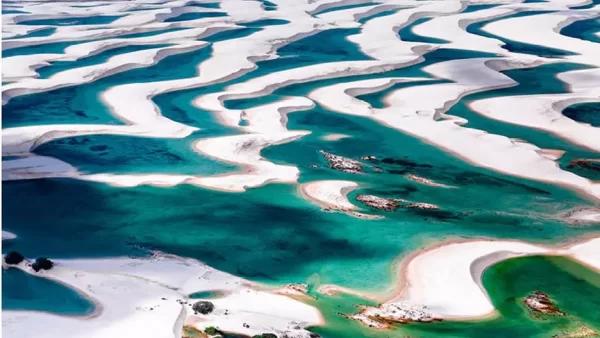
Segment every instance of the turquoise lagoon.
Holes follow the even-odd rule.
[[[152,249],[198,259],[218,269],[265,284],[307,283],[327,321],[326,326],[310,329],[324,337],[547,337],[580,325],[598,330],[599,317],[590,310],[599,304],[599,275],[567,259],[536,257],[508,260],[487,269],[483,283],[499,311],[500,317],[485,321],[461,323],[409,324],[389,332],[374,332],[338,315],[356,313],[356,305],[370,302],[351,296],[330,297],[313,293],[319,285],[332,283],[365,291],[387,293],[394,289],[399,259],[427,245],[447,239],[492,237],[554,244],[599,231],[600,224],[578,227],[567,225],[561,215],[571,209],[595,204],[567,188],[510,177],[472,165],[415,138],[365,118],[340,114],[319,106],[288,115],[288,130],[311,130],[311,134],[292,142],[265,148],[260,154],[273,163],[295,165],[300,169],[299,183],[335,179],[355,181],[361,186],[348,197],[367,214],[386,216],[376,220],[359,219],[343,213],[327,213],[301,196],[293,184],[270,184],[240,193],[219,192],[185,184],[169,188],[148,186],[122,188],[71,179],[44,179],[3,182],[3,227],[19,236],[4,245],[3,253],[16,250],[28,257],[72,258],[89,257],[146,256]],[[278,71],[333,61],[370,59],[346,38],[361,30],[338,28],[314,34],[279,48],[280,58],[258,62],[256,69],[235,79],[203,87],[172,91],[152,98],[165,117],[201,129],[186,138],[171,140],[109,135],[66,137],[39,146],[34,153],[59,158],[87,173],[166,173],[209,175],[238,170],[236,166],[201,156],[191,149],[192,143],[202,138],[238,134],[237,130],[223,126],[213,114],[193,106],[191,101],[200,95],[218,92],[230,85]],[[197,65],[211,56],[211,45],[196,51],[169,56],[151,66],[112,75],[90,83],[14,98],[3,106],[3,128],[41,124],[82,123],[120,124],[98,97],[100,93],[118,84],[163,81],[196,76]],[[567,168],[573,158],[598,158],[597,154],[543,132],[490,120],[468,109],[468,101],[495,96],[566,92],[565,86],[554,76],[567,70],[584,69],[581,65],[562,62],[533,68],[503,72],[518,82],[517,86],[469,95],[452,107],[448,113],[469,119],[467,126],[525,140],[544,148],[567,150],[559,165],[592,179],[597,172]],[[93,310],[93,305],[68,287],[11,269],[3,272],[3,309],[35,310],[83,316]],[[443,44],[416,65],[382,73],[323,80],[287,86],[258,98],[226,100],[227,108],[244,109],[277,100],[284,96],[302,96],[319,87],[334,83],[395,76],[428,76],[422,69],[426,65],[460,58],[495,57],[491,54],[442,48]],[[530,315],[518,300],[538,288],[550,293],[570,316],[541,320]],[[354,199],[358,193],[436,204],[441,210],[400,209],[390,214],[363,206]],[[56,62],[39,70],[42,78],[64,70],[104,62],[109,57],[149,47],[131,46],[111,50],[73,62]],[[363,156],[377,156],[378,164],[362,161],[365,173],[357,175],[330,170],[320,150],[358,160]],[[287,24],[285,20],[263,20],[245,24],[245,28],[220,33],[203,40],[210,43],[247,36],[269,26]],[[571,106],[564,113],[573,119],[597,125],[597,104],[590,103]],[[8,49],[9,56],[60,51],[72,42]],[[565,52],[507,41],[506,49],[561,58]],[[398,32],[404,40],[440,45],[439,38],[416,36],[410,29],[423,21],[417,21]],[[444,189],[418,184],[406,178],[411,173],[457,188]],[[386,90],[359,98],[379,108],[386,93],[408,84],[398,84]],[[346,134],[352,136],[335,142],[323,140],[327,134]],[[485,35],[481,23],[468,26],[472,33]],[[219,297],[219,289],[210,294],[192,295],[201,298]],[[277,10],[277,5],[263,0],[265,10]],[[175,17],[171,21],[199,18],[191,15]],[[489,7],[469,6],[471,11]],[[64,24],[56,19],[48,25]]]

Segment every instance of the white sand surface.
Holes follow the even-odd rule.
[[[2,241],[7,240],[11,240],[17,238],[17,235],[8,231],[6,231],[2,230]]]
[[[268,332],[279,334],[287,333],[296,337],[308,337],[308,332],[294,328],[320,324],[322,320],[318,310],[291,298],[253,289],[250,283],[242,279],[214,269],[192,259],[186,259],[170,255],[157,254],[150,258],[131,258],[56,260],[54,269],[37,273],[23,263],[20,268],[29,273],[60,282],[74,289],[96,304],[95,313],[82,317],[61,316],[42,312],[20,311],[3,311],[3,334],[7,337],[80,337],[83,331],[86,337],[180,337],[184,323],[191,324],[201,330],[212,325],[222,330],[250,335]],[[195,301],[187,298],[190,293],[211,290],[227,291],[224,297],[210,300],[216,309],[209,315],[195,315],[191,307]],[[32,327],[43,327],[43,330],[31,330]],[[244,327],[243,323],[249,324],[250,328]]]
[[[593,269],[594,269],[600,272],[600,238],[592,238],[583,242],[572,246],[564,250],[562,254],[568,255]]]
[[[481,285],[481,275],[487,267],[505,259],[530,254],[540,254],[548,252],[545,248],[519,242],[501,241],[475,241],[445,245],[420,253],[407,264],[405,273],[406,283],[400,296],[393,301],[404,300],[416,304],[423,305],[430,309],[435,315],[447,318],[475,318],[490,315],[495,309]]]
[[[331,180],[325,180],[321,181],[316,181],[300,185],[301,193],[312,201],[325,208],[344,210],[354,210],[358,208],[350,202],[347,197],[347,194],[358,187],[357,183],[351,181]]]
[[[537,95],[511,96],[498,97],[474,101],[469,106],[476,112],[490,118],[509,123],[544,130],[583,147],[596,151],[600,151],[600,128],[572,120],[561,113],[562,110],[570,105],[583,102],[600,102],[600,90],[585,93],[567,94]]]

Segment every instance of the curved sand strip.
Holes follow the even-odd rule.
[[[2,241],[7,240],[11,240],[17,238],[17,235],[13,233],[6,231],[2,230]]]
[[[600,44],[566,36],[560,34],[560,29],[575,21],[580,20],[589,19],[600,15],[597,10],[593,9],[585,10],[555,12],[530,16],[509,18],[492,22],[482,27],[485,31],[507,39],[524,43],[562,50],[568,51],[580,55],[574,56],[567,56],[565,59],[596,66],[600,66],[600,61],[597,56],[600,52]]]
[[[472,110],[489,118],[509,123],[543,130],[554,134],[566,140],[595,151],[600,151],[600,128],[572,120],[561,113],[563,109],[573,104],[584,102],[600,102],[600,91],[586,93],[543,95],[511,96],[492,98],[474,101],[469,104]]]
[[[265,134],[246,134],[200,140],[194,143],[194,149],[203,154],[227,162],[242,165],[244,169],[241,174],[226,174],[217,176],[197,178],[189,183],[228,191],[243,191],[249,187],[257,187],[269,182],[278,182],[295,183],[300,173],[296,167],[275,164],[264,159],[260,154],[261,150],[268,146],[292,141],[310,133],[305,131],[292,131],[288,132]]]
[[[483,272],[487,267],[503,260],[524,255],[543,254],[549,252],[545,248],[520,242],[502,241],[474,241],[444,245],[422,252],[407,263],[405,274],[406,281],[400,296],[390,302],[404,301],[425,306],[437,316],[450,319],[464,319],[484,317],[492,314],[495,309],[481,284],[481,277]]]
[[[151,258],[135,258],[57,260],[53,269],[36,273],[24,264],[18,266],[26,272],[61,282],[75,289],[97,305],[94,314],[83,317],[62,316],[41,312],[19,311],[3,311],[3,335],[24,337],[81,337],[81,332],[85,332],[86,337],[180,337],[184,325],[193,326],[200,330],[212,325],[222,330],[251,336],[266,332],[272,332],[280,335],[288,334],[300,337],[308,337],[309,333],[299,328],[322,323],[322,319],[317,309],[288,297],[252,289],[249,282],[242,279],[214,269],[195,260],[160,254],[156,254]],[[196,300],[188,300],[188,294],[210,290],[226,291],[226,296],[210,300],[216,307],[210,315],[195,315],[191,307]],[[40,325],[45,330],[30,330]],[[244,327],[241,323],[248,323],[251,327]]]
[[[352,181],[330,180],[325,180],[321,181],[316,181],[299,185],[302,194],[312,201],[324,208],[329,209],[333,209],[345,211],[358,209],[357,207],[350,202],[347,197],[347,194],[359,187],[358,184]]]
[[[85,67],[74,68],[57,73],[47,79],[30,79],[11,84],[4,86],[2,96],[4,102],[6,102],[11,98],[23,95],[48,91],[60,88],[88,83],[95,81],[104,77],[127,71],[132,69],[141,68],[153,65],[168,56],[198,50],[208,44],[201,42],[195,43],[184,43],[177,45],[159,48],[150,49],[113,56],[104,63]],[[32,71],[37,76],[31,65],[27,64],[19,64],[18,61],[28,61],[24,59],[20,59],[15,62],[10,62],[9,65],[15,65],[17,69],[28,68],[32,70],[26,75],[31,75]],[[7,58],[11,60],[19,57]],[[55,58],[52,60],[59,60],[62,58]],[[41,64],[48,64],[45,61]]]
[[[417,7],[408,9],[401,10],[391,15],[384,16],[371,19],[361,26],[361,32],[348,38],[351,41],[357,44],[363,53],[377,60],[392,62],[408,56],[418,56],[430,48],[431,44],[410,42],[402,41],[398,35],[399,30],[420,18],[435,15],[440,15],[456,13],[461,11],[463,7],[462,3],[458,1],[435,1],[431,2],[407,2]],[[415,52],[418,48],[416,47],[420,47],[420,52]]]

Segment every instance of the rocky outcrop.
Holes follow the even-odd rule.
[[[205,315],[211,313],[214,309],[214,305],[212,302],[206,301],[199,301],[195,303],[194,303],[192,307],[193,311],[197,314],[199,313]]]
[[[341,171],[343,172],[356,174],[362,172],[363,170],[360,162],[340,156],[331,154],[321,150],[320,152],[326,159],[329,163],[329,167],[335,170]]]
[[[524,302],[531,310],[542,313],[552,315],[565,315],[553,302],[548,295],[541,291],[535,291],[525,298]]]
[[[409,203],[405,206],[408,208],[411,208],[427,210],[438,210],[439,208],[438,206],[433,204],[420,202],[415,202],[413,203]]]
[[[312,297],[308,295],[308,285],[303,283],[291,283],[283,286],[277,289],[276,288],[276,293],[284,295],[292,296],[307,297],[312,298]]]
[[[426,185],[435,187],[448,188],[456,188],[451,186],[450,186],[433,181],[433,180],[418,176],[414,174],[408,174],[406,177],[410,180],[418,183]]]
[[[567,166],[567,168],[571,169],[575,168],[579,168],[592,171],[600,172],[600,160],[596,159],[573,159]]]
[[[362,195],[357,195],[356,200],[369,207],[384,211],[390,212],[394,211],[399,208],[406,208],[426,210],[439,210],[439,207],[436,205],[427,203],[419,202],[409,202],[405,200],[401,199],[393,199],[380,197],[372,195],[360,194]]]
[[[4,260],[6,264],[11,265],[16,265],[20,263],[24,260],[24,256],[19,253],[15,251],[12,251],[5,255]]]
[[[346,317],[357,321],[368,327],[383,329],[390,328],[394,325],[399,323],[440,321],[441,319],[428,310],[425,306],[416,305],[405,302],[396,302],[392,303],[385,303],[377,307],[363,306],[360,313],[353,315],[343,315]]]
[[[399,207],[398,202],[403,201],[398,199],[392,199],[384,198],[372,195],[357,195],[356,199],[363,204],[376,209],[390,212],[395,210]]]
[[[376,162],[377,160],[378,159],[374,156],[369,155],[367,156],[362,156],[360,159],[364,161],[369,161]]]
[[[38,272],[41,270],[50,270],[54,265],[54,263],[50,260],[44,257],[40,257],[35,260],[35,261],[31,266],[31,267],[34,271]]]

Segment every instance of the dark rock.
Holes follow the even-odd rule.
[[[370,207],[381,210],[390,212],[398,208],[398,201],[400,200],[383,198],[372,195],[357,195],[356,199],[360,202]]]
[[[24,260],[24,256],[19,253],[15,251],[12,251],[5,255],[4,259],[5,263],[10,265],[14,265],[18,264]]]
[[[49,270],[53,267],[54,263],[50,260],[44,257],[40,257],[35,260],[35,261],[31,266],[34,271],[38,272],[43,269],[44,270]]]
[[[368,156],[362,156],[360,159],[362,160],[376,162],[377,160],[378,159],[374,156],[370,156],[370,155]]]
[[[255,335],[251,338],[278,338],[275,334],[269,333],[261,333],[263,334]]]
[[[331,154],[321,150],[320,152],[326,159],[329,163],[329,167],[336,170],[348,173],[355,173],[353,174],[361,173],[363,170],[361,164],[357,161],[340,156]]]
[[[211,313],[214,309],[214,305],[212,302],[206,301],[199,301],[195,303],[194,303],[192,307],[194,311],[205,315]]]
[[[553,302],[548,295],[541,291],[534,291],[531,295],[527,296],[524,301],[527,306],[531,309],[535,311],[540,312],[545,314],[558,315],[562,316],[564,314]]]
[[[577,168],[577,167],[593,171],[599,171],[600,173],[600,160],[592,159],[573,159],[567,166],[567,168]]]

